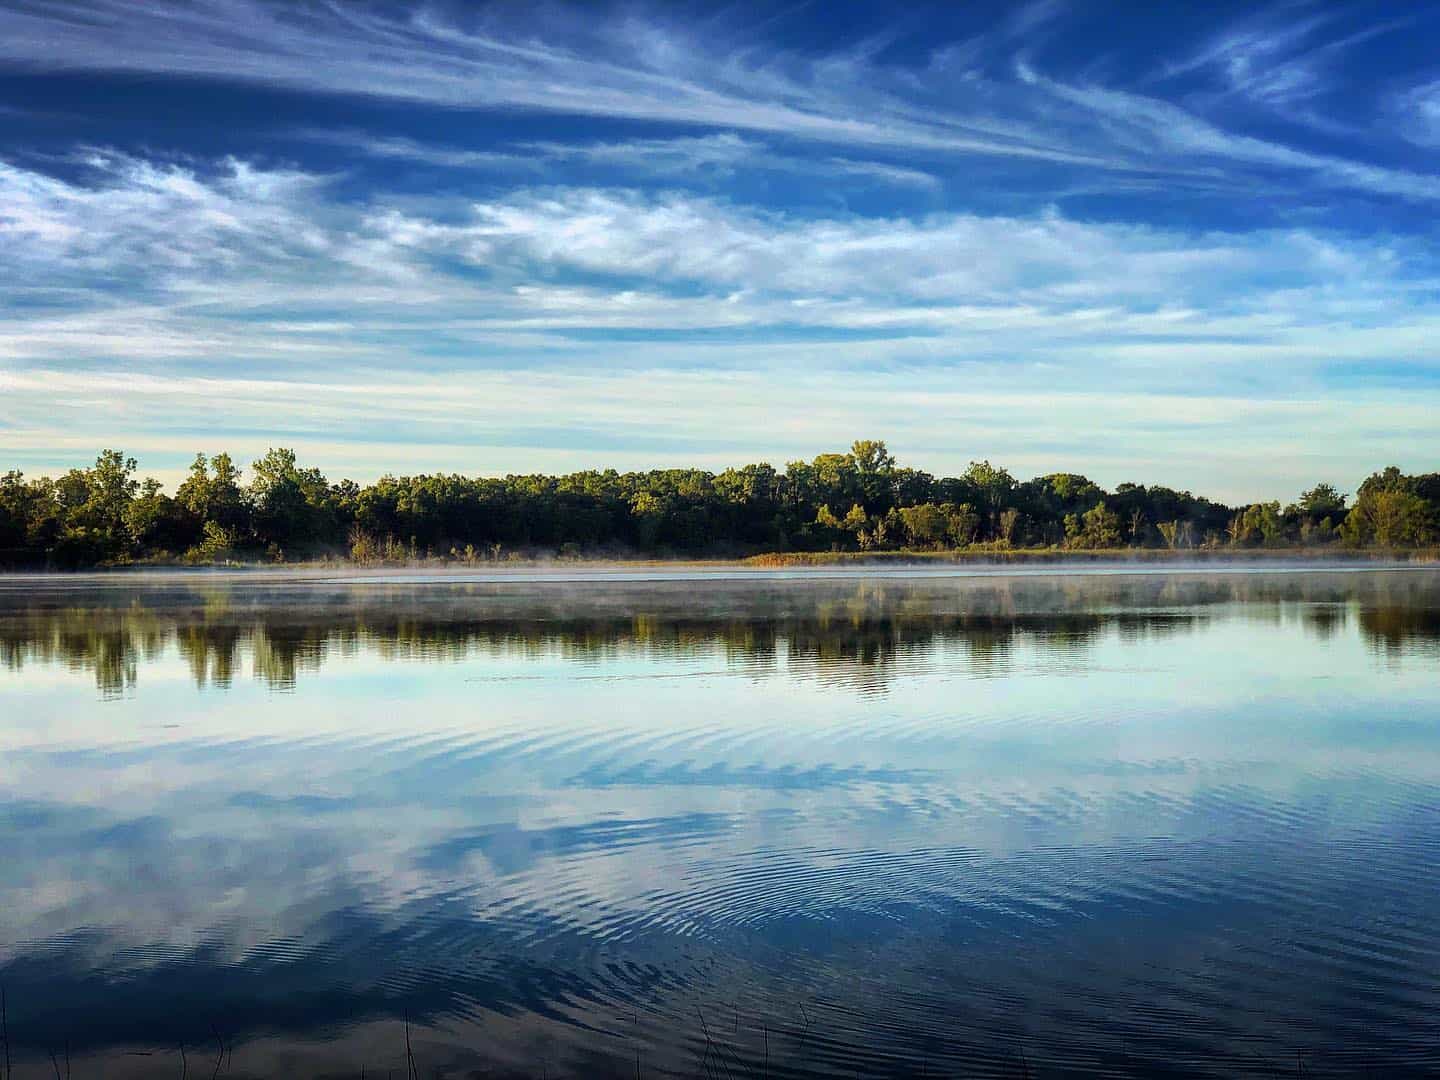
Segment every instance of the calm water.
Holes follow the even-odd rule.
[[[958,576],[939,575],[549,580],[0,579],[0,963],[16,1077],[57,1075],[67,1046],[75,1076],[407,1076],[406,1021],[418,1076],[1070,1076],[1425,1073],[1440,1064],[1440,571]]]

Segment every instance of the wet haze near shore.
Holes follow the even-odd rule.
[[[669,574],[348,580],[172,576],[0,581],[0,965],[18,1077],[52,1075],[48,1051],[68,1045],[79,1075],[181,1075],[210,1075],[222,1043],[221,1076],[405,1074],[405,1020],[420,1075],[1023,1075],[1199,1074],[1421,1072],[1440,1064],[1440,890],[1440,570],[1353,570],[1308,572]]]

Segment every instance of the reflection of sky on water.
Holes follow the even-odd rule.
[[[263,589],[4,596],[1,611],[0,829],[9,855],[0,893],[0,959],[33,1039],[72,1038],[84,1009],[106,1012],[85,1046],[203,1040],[218,1011],[238,1034],[294,1054],[301,1039],[353,1061],[376,1026],[407,1011],[424,1026],[430,1058],[462,1062],[483,1029],[488,1061],[532,1062],[539,1031],[566,1068],[624,1058],[623,1038],[599,1030],[630,1011],[652,1068],[697,1071],[693,1007],[740,999],[756,1025],[806,1002],[825,1018],[825,1040],[802,1055],[818,1072],[852,1059],[883,1072],[929,1059],[999,1070],[1017,1039],[1037,1054],[1093,1063],[1118,1050],[1223,1065],[1227,1054],[1323,1049],[1334,1064],[1359,1051],[1416,1066],[1437,1049],[1418,1013],[1440,1003],[1429,935],[1440,808],[1440,573],[1171,578],[694,585],[657,596],[632,584],[549,595],[539,586],[367,588],[278,597]],[[735,1054],[755,1048],[736,1030]]]

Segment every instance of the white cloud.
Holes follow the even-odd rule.
[[[1330,133],[1364,137],[1367,133],[1362,126],[1341,121],[1325,104],[1326,98],[1345,97],[1353,108],[1356,88],[1352,73],[1355,51],[1367,43],[1413,29],[1424,16],[1422,10],[1386,20],[1371,20],[1368,12],[1335,4],[1306,10],[1304,5],[1271,4],[1227,27],[1189,59],[1163,64],[1163,79],[1204,69],[1214,70],[1228,94],[1291,121]],[[1357,13],[1364,21],[1355,28]]]
[[[332,332],[565,328],[671,329],[750,326],[963,328],[967,326],[1051,329],[1101,311],[1118,334],[1129,318],[1146,334],[1199,331],[1224,319],[1270,319],[1303,303],[1314,325],[1342,300],[1348,322],[1360,321],[1362,300],[1378,325],[1407,311],[1436,269],[1423,246],[1358,241],[1302,230],[1198,233],[1072,221],[1054,212],[1023,217],[940,214],[921,218],[799,218],[690,195],[581,188],[522,189],[481,203],[344,202],[330,195],[325,178],[291,170],[263,170],[233,160],[208,171],[95,154],[93,184],[80,184],[0,163],[0,234],[27,274],[7,295],[60,290],[56,309],[19,317],[0,332],[0,348],[19,358],[37,331],[97,333],[110,321],[134,339],[137,324],[204,317],[220,337],[253,335],[255,318],[314,349]]]
[[[523,32],[494,11],[448,18],[427,7],[410,14],[373,6],[339,11],[250,0],[199,0],[189,5],[135,5],[116,0],[40,0],[23,8],[0,11],[0,63],[19,69],[131,71],[235,79],[308,91],[385,97],[462,109],[520,109],[709,127],[853,147],[964,154],[1173,175],[1205,173],[1217,160],[1240,172],[1227,180],[1242,190],[1259,167],[1305,178],[1315,185],[1421,200],[1440,198],[1436,177],[1333,153],[1324,154],[1232,131],[1173,102],[1129,90],[1037,74],[1016,49],[1060,16],[1056,5],[1034,5],[1018,18],[973,39],[936,48],[926,64],[884,64],[875,46],[804,57],[711,24],[703,36],[696,29],[646,18],[582,18],[528,8]],[[1267,24],[1243,24],[1178,70],[1219,66],[1231,87],[1274,105],[1310,102],[1325,83],[1322,66],[1368,35],[1394,30],[1394,22],[1312,45],[1307,37],[1321,24],[1291,21],[1283,32]],[[406,153],[475,166],[486,151],[423,150],[390,142],[374,142],[373,153]],[[855,155],[831,156],[831,166]]]
[[[1397,127],[1401,134],[1412,142],[1425,147],[1440,147],[1440,81],[1433,81],[1412,88],[1397,96],[1392,103],[1392,110],[1398,121]]]
[[[1305,173],[1316,181],[1333,186],[1416,200],[1440,199],[1440,175],[1386,167],[1291,147],[1251,136],[1231,133],[1172,103],[1160,99],[1091,84],[1070,84],[1047,78],[1029,67],[1021,66],[1022,79],[1034,86],[1043,88],[1058,98],[1084,108],[1089,115],[1107,120],[1110,136],[1142,159],[1153,157],[1164,158],[1175,155],[1197,164],[1208,160]]]
[[[245,162],[229,161],[207,178],[186,167],[158,165],[134,158],[93,153],[86,159],[99,181],[96,186],[82,186],[0,161],[0,234],[9,252],[51,283],[74,281],[97,287],[105,285],[110,274],[128,279],[159,276],[177,284],[260,262],[276,267],[328,256],[331,239],[322,223],[296,211],[301,207],[314,208],[324,179],[295,171],[255,169]],[[42,278],[32,275],[28,284],[35,286]]]
[[[550,142],[534,142],[523,144],[525,148],[553,161],[576,160],[590,164],[642,171],[661,176],[696,172],[708,169],[731,170],[741,163],[754,162],[767,153],[764,145],[730,132],[707,135],[658,139],[629,139],[620,141],[573,144]]]
[[[654,26],[592,20],[556,27],[555,37],[572,37],[570,44],[519,38],[496,27],[449,22],[426,8],[405,17],[371,9],[338,14],[247,0],[204,0],[184,7],[95,0],[82,9],[61,0],[0,13],[0,60],[31,69],[137,71],[226,77],[311,90],[396,98],[464,108],[516,108],[720,126],[871,145],[921,146],[1029,157],[1091,160],[1091,155],[1013,141],[927,121],[923,110],[895,101],[878,116],[861,120],[841,97],[852,86],[810,87],[784,73],[782,61],[761,69],[741,65],[739,56],[710,57],[693,42]],[[853,66],[820,63],[812,73],[832,79],[851,79]]]
[[[927,466],[963,465],[964,454],[1003,456],[1017,468],[1061,468],[1069,457],[1136,474],[1240,496],[1261,445],[1280,496],[1316,457],[1347,461],[1354,473],[1410,450],[1432,396],[1424,385],[1357,405],[1365,387],[1337,396],[1327,382],[1330,367],[1386,361],[1434,376],[1435,266],[1424,245],[1370,242],[1300,230],[1199,233],[1077,222],[1058,215],[803,219],[689,195],[597,189],[524,190],[482,202],[343,201],[320,176],[230,162],[200,169],[96,153],[87,183],[0,166],[0,239],[14,272],[0,290],[0,445],[8,461],[48,467],[117,441],[180,465],[181,448],[221,441],[243,455],[283,442],[312,451],[330,471],[372,475],[387,468],[522,468],[651,463],[661,451],[712,463],[753,454],[791,455],[900,425]],[[1228,468],[1211,444],[1220,436],[1237,449],[1234,488],[1204,482]],[[1284,437],[1306,447],[1308,426],[1329,432],[1325,446],[1285,452]],[[1380,408],[1417,415],[1375,437]]]
[[[739,169],[801,175],[861,185],[937,189],[941,183],[934,173],[886,161],[833,157],[813,157],[780,153],[764,142],[730,133],[579,143],[544,141],[517,142],[501,150],[477,151],[438,146],[399,137],[373,135],[357,131],[302,130],[294,134],[303,140],[343,147],[373,158],[404,160],[423,165],[516,175],[525,180],[577,163],[647,181],[687,179],[729,181]]]
[[[443,168],[533,172],[543,165],[543,158],[538,155],[515,152],[467,150],[421,142],[405,137],[372,135],[362,131],[304,129],[294,133],[295,137],[309,142],[327,144],[354,150],[375,158],[403,160]]]
[[[81,461],[93,456],[98,438],[140,454],[147,467],[177,480],[195,449],[229,449],[246,462],[272,444],[291,445],[332,474],[372,478],[385,471],[438,470],[495,473],[605,466],[646,468],[661,464],[725,465],[758,458],[780,463],[872,433],[887,438],[903,459],[936,471],[959,470],[970,460],[987,455],[1026,475],[1076,467],[1109,485],[1128,479],[1177,484],[1228,498],[1289,497],[1319,476],[1347,485],[1388,460],[1416,464],[1415,432],[1429,430],[1435,395],[1413,395],[1407,403],[1361,397],[1345,403],[1323,396],[1244,400],[1222,395],[1099,392],[1053,386],[1044,368],[1007,373],[945,369],[852,374],[843,380],[823,371],[464,371],[435,374],[369,373],[358,381],[247,378],[239,372],[211,377],[137,377],[125,371],[89,372],[35,371],[7,380],[12,426],[0,432],[0,450],[8,459],[42,445],[48,454]],[[56,401],[124,401],[95,426],[86,405],[57,427]],[[1354,432],[1367,432],[1357,461]]]

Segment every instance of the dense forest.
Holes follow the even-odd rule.
[[[979,461],[957,477],[939,477],[898,463],[881,441],[856,441],[849,451],[788,463],[782,472],[763,462],[713,473],[696,469],[473,477],[452,474],[386,476],[369,485],[329,480],[317,469],[300,465],[293,451],[274,448],[250,466],[248,479],[227,454],[198,455],[173,495],[154,479],[139,479],[136,460],[115,449],[100,452],[93,467],[32,480],[13,470],[0,477],[0,565],[67,568],[141,561],[203,563],[343,557],[364,563],[436,558],[476,562],[535,556],[736,556],[762,552],[1164,548],[1417,547],[1440,540],[1440,474],[1406,475],[1393,466],[1364,480],[1352,506],[1331,484],[1319,483],[1288,505],[1268,501],[1235,508],[1167,487],[1125,483],[1108,492],[1081,475],[1060,472],[1018,482],[1006,469]]]

